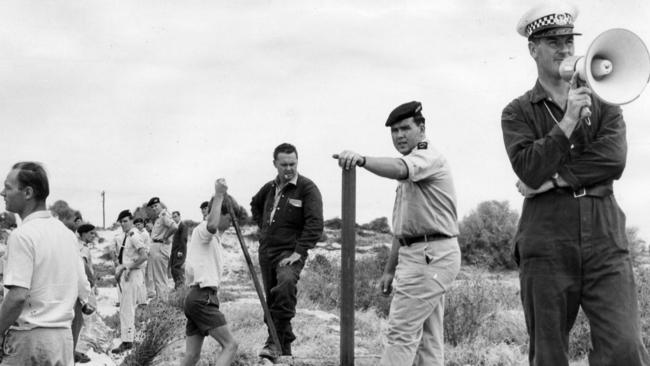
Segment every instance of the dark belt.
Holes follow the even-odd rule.
[[[427,234],[419,236],[413,236],[397,238],[401,246],[409,246],[414,243],[421,242],[427,242],[448,239],[453,237],[445,234],[435,233],[433,234]]]
[[[165,241],[160,239],[154,239],[153,242],[156,243],[165,243]]]
[[[593,197],[606,197],[613,194],[613,187],[611,182],[603,184],[587,187],[583,187],[575,191],[569,187],[557,188],[556,191],[564,193],[572,194],[574,198],[578,198],[586,196]]]

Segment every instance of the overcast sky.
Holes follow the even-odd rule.
[[[450,161],[457,189],[459,220],[484,200],[507,200],[519,212],[522,201],[515,188],[515,178],[504,150],[500,125],[501,112],[507,103],[533,86],[537,69],[527,51],[526,40],[515,32],[515,24],[532,3],[518,0],[418,1],[156,1],[4,1],[0,3],[0,116],[2,127],[0,166],[6,172],[16,161],[33,160],[45,163],[51,179],[50,204],[61,198],[83,213],[85,220],[102,225],[101,191],[106,190],[106,223],[112,223],[121,209],[136,207],[156,195],[172,209],[181,211],[185,219],[200,219],[199,204],[210,196],[215,178],[225,177],[235,198],[248,209],[251,196],[276,173],[272,165],[272,149],[281,142],[295,143],[299,152],[299,171],[316,182],[323,194],[325,218],[340,216],[341,173],[331,155],[347,148],[366,155],[397,156],[384,123],[389,112],[404,101],[421,100],[429,139]],[[622,179],[614,185],[617,198],[627,215],[629,225],[640,227],[646,239],[650,233],[650,170],[650,91],[623,108],[628,127],[628,164]],[[575,27],[585,35],[576,39],[576,54],[583,54],[595,36],[612,27],[628,28],[650,43],[650,0],[591,1],[577,1],[580,11]],[[396,183],[359,170],[357,185],[357,221],[365,222],[380,216],[391,217]]]

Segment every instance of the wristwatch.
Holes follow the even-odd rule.
[[[551,176],[551,180],[554,187],[555,188],[560,188],[559,183],[558,185],[558,180],[559,174],[556,172],[555,174]]]

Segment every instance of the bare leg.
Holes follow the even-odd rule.
[[[222,347],[222,351],[216,359],[215,366],[230,366],[236,355],[238,344],[233,337],[228,328],[227,325],[224,325],[213,329],[208,332],[215,340],[217,340]]]
[[[195,335],[186,337],[186,350],[184,359],[181,362],[181,366],[193,366],[199,361],[200,357],[201,350],[204,339],[204,337],[200,335]]]

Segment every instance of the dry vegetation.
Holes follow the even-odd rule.
[[[520,303],[518,275],[515,271],[491,271],[484,267],[464,265],[455,283],[446,295],[445,323],[446,365],[459,365],[510,366],[527,364],[528,338]],[[337,365],[339,354],[339,298],[340,268],[338,230],[327,228],[325,239],[311,255],[300,279],[298,313],[293,323],[298,339],[294,345],[293,365]],[[376,289],[377,283],[387,259],[390,235],[359,228],[355,269],[355,354],[359,365],[374,364],[382,351],[390,299],[380,295]],[[229,254],[225,281],[219,291],[221,306],[230,328],[240,345],[235,365],[259,365],[257,353],[267,336],[262,312],[242,256],[232,232],[227,232],[225,246]],[[181,289],[172,293],[167,302],[154,304],[138,315],[140,333],[135,351],[123,361],[125,365],[177,365],[184,354],[184,317],[181,306],[187,290]],[[570,355],[573,366],[586,365],[586,357],[590,346],[588,322],[581,311],[570,336]],[[637,280],[645,346],[650,346],[650,272],[637,268]],[[206,338],[199,365],[213,365],[220,348],[218,342]],[[255,237],[248,228],[247,242],[255,265],[258,269]],[[119,326],[116,315],[103,320],[114,329]],[[108,267],[99,270],[110,280]]]

